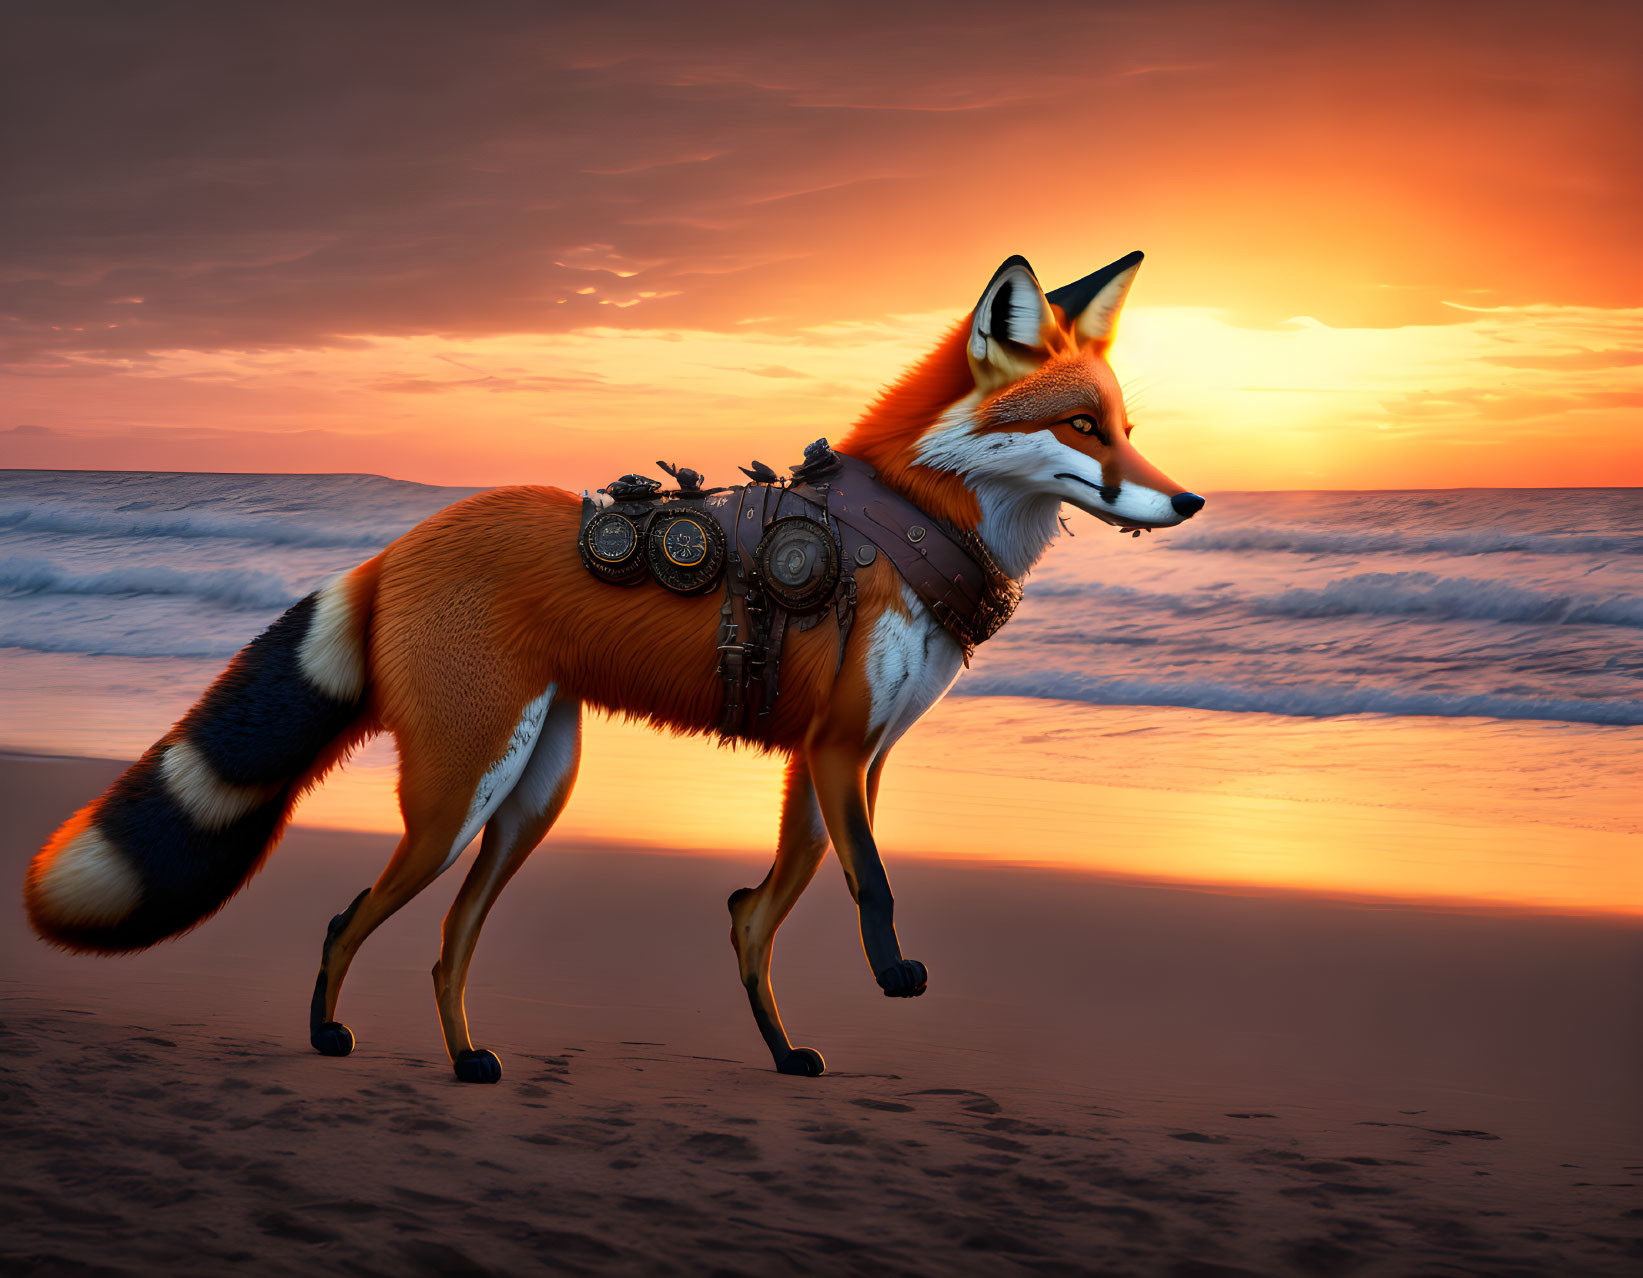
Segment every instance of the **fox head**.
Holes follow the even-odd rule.
[[[1014,255],[997,269],[971,314],[927,357],[873,403],[841,448],[867,461],[926,509],[980,535],[1006,572],[1017,576],[1029,569],[1054,536],[1062,502],[1123,528],[1156,528],[1177,525],[1203,507],[1205,499],[1186,491],[1143,458],[1132,442],[1121,389],[1106,359],[1119,312],[1143,258],[1136,251],[1068,286],[1045,294],[1026,259]]]

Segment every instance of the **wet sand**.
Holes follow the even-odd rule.
[[[763,873],[763,856],[686,856],[548,840],[497,905],[475,962],[468,1004],[476,1041],[499,1052],[507,1073],[494,1089],[456,1084],[442,1055],[428,972],[459,867],[378,932],[353,968],[340,1009],[360,1048],[340,1062],[307,1049],[305,1011],[325,921],[377,873],[392,843],[386,836],[298,828],[229,911],[187,937],[134,958],[93,959],[50,952],[28,934],[14,893],[0,938],[1,1272],[359,1273],[664,1272],[1266,1274],[1631,1273],[1643,1259],[1643,923],[1618,919],[1473,912],[1142,883],[1057,870],[891,859],[904,947],[931,967],[931,993],[913,1003],[880,998],[866,970],[838,868],[826,866],[778,939],[774,978],[790,1030],[829,1058],[827,1078],[792,1080],[770,1070],[735,975],[723,897]],[[0,759],[0,866],[13,884],[51,827],[119,770],[117,763]]]
[[[1643,915],[1643,728],[1560,722],[1363,715],[1327,718],[961,695],[945,697],[895,749],[880,798],[876,828],[901,865],[914,857],[1028,865],[1195,884],[1252,884],[1271,889],[1489,903],[1508,908]],[[783,783],[780,760],[589,713],[576,791],[555,835],[574,842],[620,837],[643,845],[714,855],[769,847]],[[0,666],[0,752],[137,757],[192,705],[216,670],[195,662],[10,651]],[[398,833],[397,756],[390,736],[378,736],[301,804],[298,822],[333,829]]]

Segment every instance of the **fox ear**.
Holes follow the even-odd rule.
[[[1049,305],[1029,264],[1021,256],[1012,256],[998,268],[978,302],[972,317],[967,349],[978,386],[990,388],[1009,383],[1038,367],[1047,352],[1044,330],[1054,321]]]
[[[1084,343],[1110,341],[1118,315],[1143,258],[1141,251],[1135,251],[1083,278],[1048,294],[1048,301],[1060,307],[1068,320],[1074,323],[1077,334]]]

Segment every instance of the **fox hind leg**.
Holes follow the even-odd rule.
[[[498,759],[489,765],[465,761],[452,768],[453,751],[435,749],[405,735],[400,736],[401,765],[400,794],[406,832],[377,881],[329,926],[310,1010],[310,1036],[313,1047],[324,1055],[345,1056],[353,1050],[355,1036],[334,1018],[341,988],[352,960],[371,933],[448,868],[503,801],[526,766],[551,707],[552,687],[516,713],[516,725]],[[498,734],[507,734],[507,725],[500,724]]]
[[[355,1039],[349,1028],[331,1019],[335,1003],[331,980],[332,951],[338,936],[346,930],[353,917],[373,890],[368,887],[358,895],[343,912],[333,917],[328,926],[310,1009],[310,1038],[312,1047],[323,1055],[340,1057],[350,1055],[355,1045]],[[340,989],[340,977],[335,984]]]
[[[352,1032],[334,1019],[343,980],[360,946],[376,928],[439,876],[454,831],[434,830],[405,834],[380,878],[330,923],[322,952],[322,960],[310,1009],[310,1037],[312,1046],[323,1055],[347,1056],[356,1044]]]
[[[481,849],[444,921],[441,956],[432,973],[445,1043],[458,1078],[467,1082],[493,1083],[501,1080],[501,1062],[492,1051],[473,1048],[464,1005],[465,984],[474,949],[488,912],[508,882],[548,832],[568,800],[578,771],[581,743],[581,707],[577,701],[554,702],[523,773],[486,824]]]
[[[777,856],[771,869],[758,888],[740,889],[729,898],[728,905],[732,920],[731,938],[754,1017],[779,1072],[815,1076],[825,1071],[825,1061],[813,1048],[793,1048],[780,1018],[769,977],[774,934],[814,876],[829,844],[807,766],[796,756],[788,765]]]

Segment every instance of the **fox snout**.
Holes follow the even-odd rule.
[[[1178,525],[1198,513],[1207,503],[1203,496],[1179,488],[1165,477],[1147,467],[1152,483],[1121,475],[1116,483],[1096,483],[1081,475],[1068,471],[1056,472],[1054,481],[1065,481],[1073,487],[1057,489],[1056,495],[1098,518],[1123,528],[1160,528]],[[1090,496],[1099,497],[1099,503],[1088,500]]]

